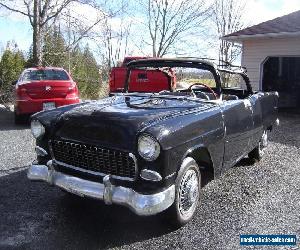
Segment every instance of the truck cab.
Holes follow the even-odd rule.
[[[130,72],[129,84],[131,92],[158,92],[166,90],[171,91],[176,88],[176,80],[175,73],[169,68],[154,68],[150,70],[137,69]],[[136,60],[142,59],[146,59],[149,57],[125,57],[120,67],[113,67],[110,73],[109,80],[110,94],[118,92],[123,92],[124,88],[124,84],[126,80],[127,75],[127,63]]]

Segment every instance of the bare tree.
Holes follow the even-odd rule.
[[[148,0],[145,8],[147,11],[146,15],[147,21],[146,25],[150,36],[150,43],[144,42],[152,47],[152,55],[155,57],[161,57],[167,54],[178,41],[184,36],[188,36],[190,32],[195,32],[205,25],[202,24],[210,16],[210,6],[207,6],[206,1],[202,0]]]
[[[243,20],[243,16],[246,4],[244,0],[215,0],[213,8],[213,20],[215,24],[218,36],[220,38],[228,34],[230,34],[243,28],[244,26]],[[231,63],[234,62],[241,52],[241,49],[239,45],[232,42],[226,41],[222,39],[219,42],[219,60]]]
[[[132,23],[126,23],[121,19],[120,25],[119,28],[114,30],[109,22],[106,22],[104,35],[105,57],[109,68],[117,66],[118,62],[119,62],[123,59],[122,57],[126,55],[128,51],[128,42],[130,34],[131,24]]]
[[[91,0],[25,0],[21,1],[7,0],[0,0],[0,6],[12,12],[20,14],[27,17],[32,27],[33,33],[33,60],[34,64],[38,65],[42,65],[42,45],[45,29],[53,24],[63,12],[70,4],[75,2],[88,5],[92,5],[97,8],[97,5]],[[82,25],[81,27],[79,35],[72,43],[72,45],[78,42],[96,25],[103,19],[99,18],[93,23],[87,27],[85,27],[83,31]],[[78,23],[74,22],[78,25]]]

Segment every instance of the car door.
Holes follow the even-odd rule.
[[[224,101],[221,108],[223,113],[224,124],[225,130],[225,138],[223,168],[225,170],[232,166],[250,151],[252,146],[251,143],[254,140],[252,139],[253,133],[253,114],[252,105],[249,99],[244,99],[241,100]]]

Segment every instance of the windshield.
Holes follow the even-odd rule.
[[[243,79],[242,75],[229,72],[220,71],[220,75],[222,84],[222,88],[232,88],[247,89],[246,83],[244,77]]]
[[[127,76],[124,88],[124,92],[148,92],[172,95],[189,95],[208,100],[214,100],[223,95],[222,98],[226,98],[229,100],[235,100],[239,98],[246,98],[248,95],[253,93],[248,76],[240,69],[235,70],[227,69],[219,69],[213,64],[207,61],[195,60],[173,59],[148,59],[146,60],[139,60],[131,62],[127,65],[129,70]]]
[[[69,76],[68,75],[65,71],[61,70],[56,70],[50,69],[52,70],[34,70],[26,71],[23,76],[22,79],[22,81],[28,81],[45,80],[69,80]]]
[[[159,68],[151,67],[143,67],[139,68],[131,69],[130,75],[130,79],[128,85],[128,92],[151,92],[170,91],[174,91],[178,90],[187,89],[192,85],[197,84],[204,84],[212,88],[216,88],[217,86],[215,78],[212,72],[206,69],[193,68],[189,67],[157,67]]]
[[[194,68],[175,67],[177,68],[173,68],[174,71],[176,75],[176,89],[180,90],[181,89],[189,88],[191,85],[198,84],[204,84],[212,88],[216,88],[216,82],[214,76],[210,71],[202,69]]]

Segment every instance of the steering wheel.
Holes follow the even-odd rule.
[[[189,91],[195,95],[195,93],[193,89],[194,86],[202,86],[206,88],[209,92],[213,94],[214,98],[217,99],[217,96],[215,92],[207,85],[203,83],[195,83],[191,85],[190,85],[188,89]],[[209,101],[209,97],[206,94],[201,91],[200,90],[201,94],[203,94]]]

